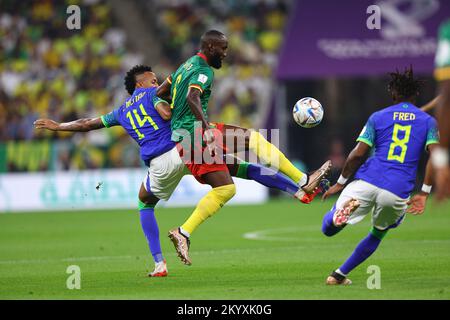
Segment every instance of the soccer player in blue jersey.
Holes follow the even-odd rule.
[[[326,280],[327,285],[347,285],[352,283],[347,277],[350,272],[374,253],[389,229],[395,228],[403,221],[406,212],[421,214],[424,209],[426,199],[431,189],[431,175],[428,164],[422,192],[408,201],[415,185],[417,168],[422,153],[426,149],[431,152],[437,148],[439,141],[437,125],[435,119],[414,105],[415,97],[419,94],[420,82],[414,78],[412,68],[402,73],[391,73],[391,80],[388,87],[395,104],[372,114],[357,139],[357,144],[348,157],[338,181],[322,197],[326,198],[343,190],[333,208],[324,216],[322,230],[326,236],[332,236],[338,233],[348,224],[356,224],[372,211],[372,229],[366,238],[361,241],[347,261],[332,273]],[[346,182],[356,172],[354,181],[345,186]],[[372,155],[366,159],[372,150]]]
[[[109,113],[100,117],[80,119],[65,123],[59,123],[49,119],[40,119],[35,121],[35,127],[39,129],[46,129],[54,131],[69,131],[82,132],[120,125],[139,144],[141,157],[148,168],[148,172],[140,188],[139,195],[139,206],[141,226],[146,237],[155,263],[155,270],[148,275],[159,277],[167,275],[167,266],[161,250],[159,238],[159,229],[154,213],[154,209],[159,200],[168,200],[183,176],[190,173],[180,157],[175,145],[171,140],[171,129],[170,125],[171,109],[168,103],[155,95],[158,85],[156,77],[150,66],[135,66],[127,74],[125,78],[125,86],[131,97],[127,99],[123,105]],[[302,194],[298,185],[283,175],[260,165],[241,161],[227,165],[231,175],[246,179],[254,180],[268,187],[274,188],[287,192],[300,199]]]

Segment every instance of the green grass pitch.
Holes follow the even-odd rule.
[[[436,206],[431,200],[424,216],[408,216],[402,225],[388,234],[375,254],[350,274],[354,284],[349,287],[327,287],[324,283],[326,276],[346,259],[360,240],[368,233],[371,221],[368,217],[357,226],[350,226],[333,238],[324,237],[320,232],[322,216],[332,205],[332,201],[324,202],[316,201],[310,205],[303,205],[292,200],[283,199],[256,206],[227,206],[198,229],[192,238],[191,250],[192,266],[185,266],[178,259],[166,233],[169,229],[182,223],[193,208],[159,209],[157,214],[161,230],[162,248],[168,262],[169,274],[168,278],[149,278],[145,275],[154,266],[141,230],[137,212],[131,210],[48,213],[0,214],[0,299],[396,299],[450,299],[450,204]],[[71,265],[78,265],[81,270],[81,290],[70,290],[66,288],[67,268]],[[381,269],[381,289],[367,289],[367,267],[375,264]]]

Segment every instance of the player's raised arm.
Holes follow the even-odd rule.
[[[63,131],[84,132],[104,128],[105,126],[100,116],[96,118],[84,118],[69,122],[59,123],[53,120],[49,119],[39,119],[34,122],[35,129],[45,129],[53,131]]]

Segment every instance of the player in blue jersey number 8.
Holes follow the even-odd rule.
[[[427,164],[427,168],[422,190],[410,200],[410,195],[414,188],[418,164],[424,148],[432,153],[438,146],[439,140],[436,120],[415,106],[415,98],[419,94],[420,82],[414,78],[412,68],[402,73],[392,73],[389,89],[395,104],[372,114],[366,124],[357,140],[357,144],[347,158],[339,180],[324,194],[323,198],[343,191],[331,210],[324,215],[322,230],[326,236],[333,236],[342,230],[346,225],[356,224],[372,211],[372,228],[368,236],[360,242],[353,253],[344,264],[337,269],[327,278],[326,283],[330,285],[346,285],[352,282],[346,277],[351,271],[373,254],[388,230],[396,227],[403,221],[406,212],[417,214],[423,213],[427,197],[431,190],[432,178],[431,164]],[[347,181],[354,173],[356,178],[346,186]],[[375,148],[373,154],[368,158],[371,148]]]

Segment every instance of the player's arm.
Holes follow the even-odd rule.
[[[40,129],[45,129],[53,131],[64,131],[81,132],[85,132],[113,126],[120,125],[117,114],[118,110],[113,111],[100,117],[92,118],[84,118],[68,122],[59,123],[50,119],[39,119],[34,122],[35,128]]]
[[[40,129],[45,129],[53,131],[65,131],[84,132],[104,128],[105,126],[100,116],[96,118],[84,118],[69,122],[59,123],[50,119],[39,119],[34,122],[35,128]]]
[[[332,186],[329,189],[323,196],[323,200],[324,199],[343,190],[347,181],[359,168],[364,162],[367,158],[370,152],[371,146],[363,142],[358,142],[347,158],[340,176],[337,182]]]
[[[434,171],[432,163],[430,159],[427,162],[425,176],[422,187],[421,191],[417,194],[412,197],[407,203],[409,206],[406,212],[414,215],[418,215],[422,214],[425,210],[426,202],[431,191],[432,186],[434,182],[433,175],[434,177]],[[428,146],[428,150],[432,153],[438,148],[438,144],[432,144]]]
[[[205,131],[204,136],[211,156],[214,157],[216,153],[216,147],[214,142],[215,140],[214,136],[211,130],[206,130],[210,128],[209,124],[205,117],[203,113],[200,97],[202,93],[199,88],[195,87],[190,87],[188,93],[187,98],[187,102],[192,112],[198,121],[201,121],[202,127]]]
[[[154,105],[156,110],[161,117],[162,119],[167,121],[171,119],[172,113],[170,106],[166,101],[161,99],[158,97],[157,97],[155,102],[154,100]]]
[[[172,77],[170,74],[165,80],[157,89],[157,95],[158,97],[167,101],[171,101],[171,93]]]
[[[188,93],[187,98],[187,102],[192,112],[196,118],[197,120],[202,122],[202,126],[205,130],[209,128],[209,124],[205,117],[203,113],[201,102],[201,98],[200,98],[202,93],[199,88],[194,87],[190,87]]]
[[[341,175],[346,180],[352,176],[359,168],[367,158],[369,154],[371,147],[363,142],[358,142],[355,148],[351,152],[347,158],[343,169]]]
[[[439,95],[425,105],[420,108],[422,111],[427,112],[428,112],[436,108],[440,102],[441,98],[441,96]]]
[[[339,192],[344,188],[347,181],[359,168],[367,158],[369,154],[371,149],[375,143],[376,132],[375,127],[375,120],[376,114],[373,114],[368,120],[366,124],[357,139],[356,138],[357,143],[355,147],[351,152],[347,158],[340,176],[336,184],[329,188],[329,190],[323,195],[323,199],[328,197]]]

